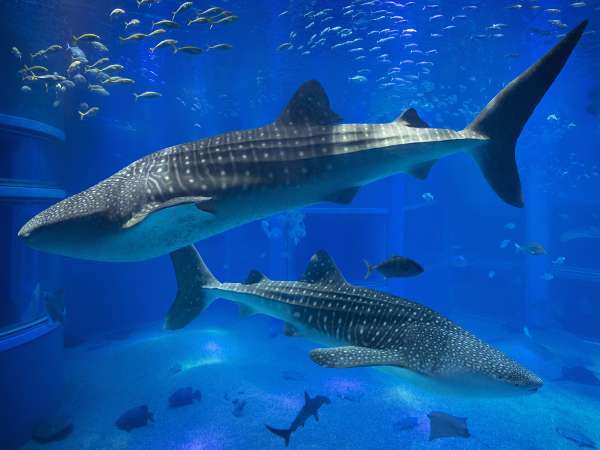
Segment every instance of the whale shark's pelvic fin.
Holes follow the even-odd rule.
[[[360,187],[351,187],[353,188],[348,188],[341,191],[338,191],[326,197],[325,200],[333,203],[344,204],[350,204],[360,189]]]
[[[386,365],[403,366],[403,356],[401,352],[396,350],[386,350],[355,346],[342,346],[344,347],[324,348],[319,348],[311,350],[310,355],[311,359],[316,363],[324,367],[333,368],[348,368],[357,367]]]
[[[275,126],[327,125],[339,124],[342,120],[340,116],[331,110],[329,100],[324,90],[318,81],[314,80],[310,80],[301,85],[291,99],[283,112],[275,122]]]
[[[489,139],[488,143],[473,151],[473,155],[487,181],[498,195],[506,202],[519,208],[524,205],[520,181],[515,158],[515,144],[523,128],[533,111],[562,69],[581,36],[588,22],[584,21],[571,31],[556,45],[541,58],[499,92],[467,128]]]
[[[430,171],[434,164],[437,160],[430,161],[413,166],[408,172],[411,175],[417,178],[422,180],[426,179]]]
[[[211,289],[220,286],[219,282],[212,274],[201,258],[194,246],[186,246],[170,254],[176,277],[178,289],[176,297],[167,314],[163,328],[172,330],[182,328],[188,324],[216,299],[216,294],[211,293]]]

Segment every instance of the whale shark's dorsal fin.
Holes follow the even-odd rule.
[[[311,257],[301,281],[309,283],[332,284],[347,284],[347,282],[328,253],[323,250],[320,250]]]
[[[406,126],[416,128],[429,128],[429,126],[426,122],[421,119],[417,112],[414,108],[410,108],[405,110],[402,114],[395,119],[395,122],[399,122],[404,124]]]
[[[291,99],[283,112],[276,121],[275,124],[279,126],[320,125],[331,125],[339,123],[342,121],[341,117],[331,110],[328,98],[323,88],[319,82],[315,80],[310,80],[301,85]]]
[[[262,281],[269,281],[267,277],[262,273],[259,271],[255,270],[251,270],[248,275],[244,283],[245,284],[249,285],[250,284],[254,284],[258,283]]]

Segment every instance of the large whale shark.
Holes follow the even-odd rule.
[[[72,257],[110,261],[135,261],[162,255],[241,224],[285,210],[325,201],[349,203],[361,186],[399,172],[425,178],[433,164],[440,158],[459,152],[469,152],[476,160],[489,184],[504,201],[518,207],[524,206],[515,157],[515,143],[530,115],[563,67],[588,23],[583,22],[564,37],[555,47],[498,93],[468,127],[460,131],[431,128],[410,108],[392,122],[379,124],[341,124],[341,119],[330,107],[328,98],[318,82],[310,80],[300,87],[275,123],[260,128],[230,132],[209,138],[167,148],[140,159],[89,189],[65,199],[36,215],[22,227],[18,234],[34,248]]]
[[[500,351],[492,347],[445,317],[425,306],[390,294],[351,285],[346,281],[329,255],[323,251],[317,252],[310,260],[303,277],[298,281],[271,281],[258,271],[251,271],[244,283],[221,283],[212,274],[192,245],[171,253],[179,291],[165,319],[165,329],[179,329],[187,325],[218,297],[238,303],[244,315],[259,313],[283,320],[286,324],[286,334],[299,334],[315,341],[336,346],[315,349],[310,352],[311,359],[322,367],[343,368],[374,366],[393,366],[401,377],[418,387],[443,392],[492,396],[528,394],[538,390],[543,383],[539,377]]]

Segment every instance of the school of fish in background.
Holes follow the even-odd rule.
[[[426,87],[427,76],[432,72],[438,52],[439,41],[455,40],[458,29],[468,28],[469,39],[478,40],[502,39],[511,32],[509,23],[490,23],[486,28],[471,30],[470,23],[477,23],[476,16],[484,6],[480,6],[476,2],[460,5],[424,4],[412,1],[406,2],[371,0],[356,0],[341,8],[341,13],[333,8],[315,9],[308,2],[304,12],[285,10],[279,14],[282,19],[289,17],[292,27],[288,40],[278,45],[277,51],[296,51],[306,56],[316,53],[328,52],[345,53],[357,63],[355,71],[348,76],[348,82],[359,84],[369,83],[385,90],[396,90],[417,84]],[[532,32],[542,36],[562,37],[569,25],[562,21],[562,9],[543,6],[540,1],[530,0],[521,3],[507,4],[507,12],[514,14],[523,14],[527,11],[547,17],[547,27],[543,29],[533,28]],[[567,8],[600,10],[600,5],[589,2],[571,2],[566,4]],[[518,54],[511,53],[504,56],[508,58],[519,58]],[[398,48],[403,49],[403,54],[398,55]],[[595,29],[586,33],[596,34]]]
[[[64,45],[54,44],[30,54],[28,59],[16,45],[11,51],[18,61],[29,60],[18,72],[23,82],[21,89],[22,93],[41,92],[53,98],[53,107],[59,107],[68,91],[72,91],[80,98],[86,98],[90,93],[90,100],[81,102],[78,113],[81,120],[94,116],[99,112],[99,106],[89,106],[93,101],[93,96],[111,96],[110,88],[121,85],[136,85],[136,80],[122,75],[127,69],[124,65],[114,62],[119,56],[114,57],[100,35],[92,33],[86,33],[73,37],[71,42]],[[209,29],[236,21],[239,17],[232,12],[216,6],[207,7],[202,10],[195,9],[192,0],[179,5],[170,17],[147,24],[136,18],[131,18],[125,9],[115,8],[108,15],[118,29],[121,44],[138,42],[142,45],[153,45],[147,50],[151,53],[170,50],[174,53],[198,55],[208,51],[227,50],[233,47],[227,43],[217,43],[203,48],[186,44],[175,39],[177,30],[182,27],[196,27],[205,26]],[[149,90],[133,94],[134,100],[162,97],[160,92]],[[150,7],[161,0],[137,0],[137,8]],[[149,29],[148,33],[137,31]]]

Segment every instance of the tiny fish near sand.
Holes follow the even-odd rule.
[[[147,425],[149,421],[154,422],[154,418],[153,413],[150,412],[147,405],[142,405],[130,409],[125,412],[116,420],[115,425],[120,429],[129,432],[133,429],[145,426]]]
[[[202,397],[200,390],[195,390],[191,387],[186,387],[176,390],[169,398],[169,405],[171,408],[175,408],[184,406],[192,404],[195,400],[200,401]]]

